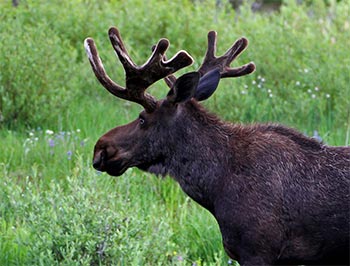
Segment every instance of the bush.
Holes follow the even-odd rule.
[[[25,14],[13,12],[8,12],[3,20],[2,28],[6,34],[0,35],[0,106],[0,121],[2,125],[8,125],[12,126],[20,124],[29,125],[36,125],[57,119],[59,115],[67,106],[74,93],[70,88],[73,74],[76,68],[71,62],[75,62],[76,52],[67,41],[60,39],[56,32],[52,31],[47,25],[39,23],[35,25],[22,24],[21,16]]]
[[[32,127],[43,126],[51,121],[65,123],[73,117],[69,110],[72,104],[81,105],[83,95],[95,97],[106,93],[96,81],[88,64],[83,47],[83,39],[90,36],[95,39],[108,73],[119,83],[124,84],[123,70],[114,55],[107,36],[108,27],[115,25],[120,29],[130,54],[137,64],[144,63],[150,54],[150,47],[162,37],[167,37],[171,42],[168,57],[182,49],[188,50],[196,61],[195,65],[179,72],[194,70],[198,67],[205,51],[207,30],[218,30],[218,54],[222,54],[235,39],[244,35],[250,40],[250,47],[233,65],[238,65],[253,60],[257,66],[256,74],[236,80],[223,81],[220,89],[207,104],[229,120],[258,121],[276,121],[326,131],[345,126],[344,121],[348,121],[347,101],[349,77],[349,59],[343,46],[350,37],[348,16],[349,10],[349,1],[333,2],[328,6],[319,1],[298,6],[295,1],[287,1],[278,13],[268,14],[257,14],[250,11],[249,5],[243,6],[238,14],[228,5],[217,6],[214,1],[142,1],[138,0],[124,1],[23,1],[17,9],[8,4],[0,4],[4,11],[1,15],[3,32],[0,36],[0,94],[0,119],[2,125],[26,125]],[[165,96],[166,89],[151,91],[158,96]],[[321,121],[328,121],[323,129],[317,128]],[[227,113],[226,105],[236,103]],[[227,88],[234,86],[238,89]]]

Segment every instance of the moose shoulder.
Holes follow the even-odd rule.
[[[242,38],[233,44],[222,57],[216,57],[216,32],[208,32],[208,48],[203,62],[198,71],[185,74],[177,79],[172,73],[191,64],[193,60],[185,51],[181,51],[168,61],[164,55],[170,43],[162,38],[155,47],[149,60],[142,67],[134,64],[126,50],[118,30],[111,27],[109,37],[126,73],[126,84],[125,88],[113,82],[106,74],[92,38],[86,39],[85,46],[94,73],[103,86],[115,96],[140,104],[145,108],[136,120],[126,125],[114,128],[101,137],[95,145],[93,164],[95,168],[115,176],[121,175],[131,166],[162,176],[171,175],[190,197],[207,209],[214,215],[219,224],[225,249],[230,257],[239,261],[241,265],[315,264],[323,265],[349,264],[349,233],[350,147],[329,147],[284,126],[271,124],[239,125],[224,122],[204,109],[199,102],[208,99],[217,88],[220,78],[244,76],[256,70],[254,64],[250,63],[237,68],[231,68],[230,64],[247,46],[247,40]],[[151,85],[163,77],[170,89],[166,98],[158,100],[144,91]]]

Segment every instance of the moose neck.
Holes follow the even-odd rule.
[[[182,110],[179,110],[177,125],[172,133],[173,139],[173,145],[168,145],[164,162],[164,170],[179,183],[183,190],[194,200],[212,212],[212,207],[217,190],[221,183],[219,179],[227,173],[229,165],[229,158],[231,154],[229,150],[229,138],[226,125],[215,116],[209,113],[199,104],[195,101],[191,101],[181,106]]]

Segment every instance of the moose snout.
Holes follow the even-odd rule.
[[[96,170],[103,171],[104,162],[106,158],[105,154],[107,153],[103,150],[100,150],[94,153],[93,163],[93,166]]]

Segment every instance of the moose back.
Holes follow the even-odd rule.
[[[181,51],[168,61],[165,54],[170,42],[162,38],[154,48],[151,56],[143,66],[136,65],[129,56],[118,30],[111,27],[109,35],[112,45],[125,70],[125,87],[116,84],[106,73],[93,40],[89,38],[85,40],[85,47],[93,70],[98,80],[109,92],[117,97],[140,104],[144,107],[138,118],[127,125],[116,127],[102,136],[95,145],[93,163],[94,168],[114,176],[122,175],[128,168],[135,167],[159,175],[173,177],[190,197],[211,212],[217,220],[222,234],[223,244],[228,255],[242,265],[314,264],[321,265],[349,264],[349,233],[350,147],[329,147],[290,128],[273,124],[244,125],[227,123],[205,110],[199,102],[207,99],[215,92],[221,78],[238,77],[252,73],[255,69],[254,62],[232,69],[229,64],[249,45],[245,38],[238,39],[220,58],[216,56],[216,33],[212,31],[208,33],[208,48],[203,62],[198,71],[187,73],[178,78],[173,75],[176,71],[191,64],[193,60],[187,52]],[[150,85],[163,78],[170,89],[166,97],[158,101],[145,91]]]

